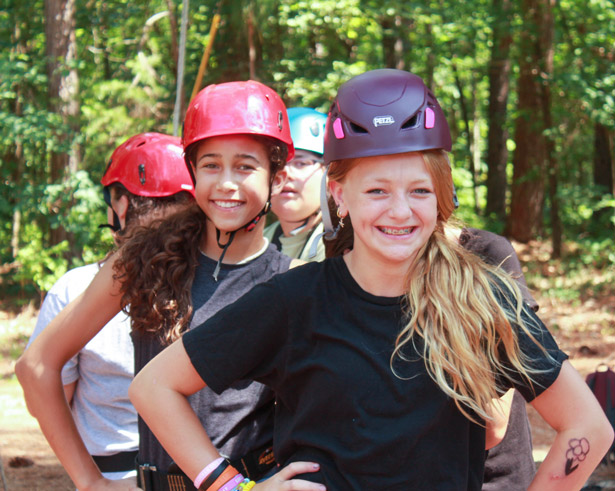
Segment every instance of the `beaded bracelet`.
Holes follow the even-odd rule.
[[[250,478],[245,478],[235,489],[235,491],[249,491],[255,486],[256,482],[249,479]]]
[[[239,489],[242,491],[249,491],[255,486],[256,482],[254,481],[249,481],[241,488]]]

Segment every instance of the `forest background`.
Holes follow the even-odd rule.
[[[536,240],[549,244],[550,259],[563,261],[565,272],[584,265],[606,272],[593,287],[595,292],[613,285],[615,210],[614,185],[615,95],[615,0],[425,0],[421,1],[347,0],[298,1],[278,0],[193,0],[186,11],[187,0],[3,0],[0,12],[0,295],[16,306],[39,301],[55,280],[69,268],[100,259],[111,246],[110,233],[97,227],[107,219],[99,182],[114,147],[136,132],[153,131],[181,133],[181,121],[208,46],[211,50],[200,86],[232,80],[256,79],[277,89],[289,106],[310,106],[326,112],[338,86],[352,76],[373,68],[392,67],[416,72],[436,91],[453,131],[454,178],[461,204],[457,214],[470,225],[486,228],[524,244]],[[182,13],[186,22],[185,43],[182,34]]]
[[[12,490],[74,489],[27,411],[13,372],[14,361],[24,349],[44,294],[67,269],[100,259],[112,246],[110,232],[97,226],[107,221],[100,180],[114,148],[128,137],[147,130],[181,134],[181,119],[195,87],[232,80],[256,79],[275,88],[290,106],[309,106],[326,112],[339,84],[369,69],[391,67],[415,71],[437,93],[453,132],[453,174],[461,205],[456,214],[469,225],[509,236],[519,255],[530,287],[540,306],[540,315],[583,376],[601,363],[615,363],[615,0],[311,0],[97,0],[1,0],[0,5],[0,415],[0,453],[7,479],[1,481]],[[529,407],[536,460],[540,462],[554,435]],[[596,476],[601,489],[615,489],[615,468]],[[199,82],[199,69],[206,57],[204,76]]]

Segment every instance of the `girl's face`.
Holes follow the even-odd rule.
[[[270,181],[270,164],[266,147],[255,139],[247,135],[228,135],[209,138],[201,142],[197,149],[194,169],[196,182],[195,189],[196,201],[211,222],[221,231],[229,232],[239,229],[253,219],[263,208],[268,198]]]
[[[361,158],[348,173],[342,182],[330,181],[331,191],[342,215],[350,214],[354,231],[353,255],[368,267],[372,267],[377,264],[388,266],[403,267],[404,273],[414,260],[418,251],[427,241],[433,232],[436,225],[438,212],[434,184],[421,155],[417,153],[400,154]]]
[[[304,220],[320,209],[320,183],[325,169],[317,155],[311,152],[303,150],[296,150],[294,158],[286,164],[285,169],[286,178],[283,187],[279,193],[272,196],[272,210],[280,220],[289,222],[300,221]]]

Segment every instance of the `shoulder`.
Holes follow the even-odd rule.
[[[514,251],[509,240],[505,237],[489,231],[475,228],[465,228],[460,231],[459,242],[464,248],[471,250],[482,250],[494,247],[499,247],[513,251]]]
[[[94,263],[72,269],[68,271],[57,280],[50,290],[48,294],[57,295],[67,294],[70,298],[76,296],[86,289],[89,284],[99,271],[100,267],[98,263]]]
[[[485,230],[470,228],[464,228],[461,233],[459,239],[459,243],[463,248],[480,256],[488,263],[494,265],[498,265],[510,257],[517,258],[516,253],[509,240],[505,237]]]
[[[255,262],[263,264],[268,268],[272,269],[276,274],[284,272],[293,266],[291,265],[292,259],[277,249],[275,245],[270,243],[267,249]]]

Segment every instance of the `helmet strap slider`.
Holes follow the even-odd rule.
[[[144,186],[146,182],[145,171],[145,164],[141,163],[138,167],[139,177],[140,182],[142,186]]]

